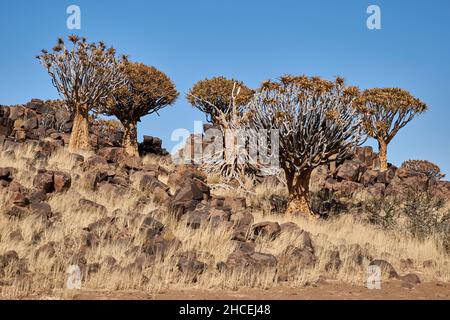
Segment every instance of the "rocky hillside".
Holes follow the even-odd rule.
[[[64,109],[52,108],[45,102],[34,100],[25,106],[1,107],[0,146],[0,200],[3,204],[0,219],[0,291],[3,296],[27,296],[64,288],[67,268],[75,264],[81,269],[83,288],[118,290],[144,290],[156,292],[172,286],[186,286],[194,284],[204,287],[254,287],[319,285],[328,279],[361,284],[366,280],[368,264],[381,267],[385,279],[396,279],[410,289],[422,281],[448,281],[450,277],[446,254],[431,239],[421,240],[373,228],[352,217],[339,217],[331,222],[284,216],[280,210],[264,211],[262,206],[267,203],[272,207],[280,207],[273,194],[283,186],[266,183],[240,194],[235,190],[218,192],[210,187],[207,176],[191,165],[174,166],[169,156],[129,157],[118,144],[120,130],[106,138],[100,134],[104,130],[94,126],[96,151],[81,155],[68,153],[63,147],[66,143],[70,125],[60,113]],[[410,187],[439,194],[449,199],[450,183],[432,181],[423,175],[392,166],[386,173],[377,170],[376,156],[370,148],[360,148],[353,158],[341,163],[319,168],[313,177],[312,188],[319,195],[314,206],[322,215],[328,215],[339,205],[340,211],[361,209],[365,197],[406,193]],[[145,153],[162,153],[160,140],[147,137],[141,150]]]
[[[357,149],[353,158],[337,164],[333,163],[317,168],[313,176],[311,183],[311,191],[317,194],[316,202],[314,204],[316,212],[325,215],[341,212],[356,211],[361,208],[363,202],[368,199],[375,198],[381,198],[389,196],[405,196],[410,192],[429,192],[444,199],[450,200],[450,182],[446,181],[440,181],[432,178],[423,173],[412,170],[402,167],[398,168],[394,165],[390,165],[387,171],[380,171],[378,157],[377,153],[373,152],[372,147],[363,147]]]
[[[64,146],[68,145],[73,120],[71,114],[61,101],[43,101],[38,99],[34,99],[24,105],[10,106],[0,106],[0,143],[6,147],[17,145],[16,143],[27,141],[33,141],[39,144],[44,149],[54,149],[59,146]],[[116,121],[110,121],[98,119],[91,119],[90,130],[91,144],[94,150],[97,150],[104,147],[120,147],[123,136],[123,130],[120,123]],[[169,153],[162,146],[162,140],[156,137],[145,136],[142,143],[139,144],[140,155],[152,154],[165,155]]]

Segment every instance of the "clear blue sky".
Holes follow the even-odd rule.
[[[389,160],[398,166],[406,159],[428,159],[439,165],[446,174],[450,176],[450,40],[450,0],[420,1],[397,0],[393,1],[362,0],[274,1],[211,1],[174,1],[129,0],[125,1],[75,0],[1,1],[0,5],[0,104],[20,104],[34,98],[48,99],[58,97],[48,75],[34,58],[42,48],[52,48],[57,37],[75,33],[66,28],[66,8],[72,4],[80,5],[82,14],[82,29],[75,32],[93,41],[103,40],[121,53],[129,54],[132,60],[154,65],[172,78],[181,94],[177,103],[156,115],[145,117],[139,126],[139,136],[146,134],[160,136],[169,150],[177,143],[169,141],[172,131],[177,128],[193,129],[193,120],[204,120],[203,115],[188,104],[184,95],[197,80],[218,75],[240,79],[255,88],[263,80],[277,77],[285,73],[315,75],[331,78],[337,75],[345,76],[348,83],[364,88],[397,86],[408,90],[428,104],[430,108],[429,112],[417,118],[399,133],[389,147]],[[382,14],[382,30],[370,30],[366,28],[367,8],[371,4],[380,5]]]

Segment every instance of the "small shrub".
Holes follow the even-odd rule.
[[[445,203],[443,199],[436,197],[429,192],[424,192],[410,191],[407,196],[405,201],[403,210],[404,214],[408,219],[408,227],[409,231],[412,235],[421,239],[428,237],[432,234],[440,231],[440,224],[443,217],[442,212]]]
[[[403,163],[401,167],[418,173],[424,174],[430,178],[431,179],[439,180],[445,177],[445,174],[441,173],[440,167],[431,162],[424,160],[408,160]]]
[[[367,221],[371,224],[379,226],[385,229],[389,229],[408,234],[420,240],[424,240],[432,237],[436,237],[446,252],[450,254],[450,212],[445,212],[445,200],[432,194],[433,193],[414,190],[410,190],[406,196],[402,198],[394,196],[376,199],[372,199],[364,203],[363,207],[367,213]]]
[[[390,196],[392,197],[376,198],[367,201],[363,206],[365,210],[368,214],[367,218],[369,223],[382,227],[384,229],[396,229],[398,226],[398,222],[400,215],[399,206],[401,201],[396,197]]]

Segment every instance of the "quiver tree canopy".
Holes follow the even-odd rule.
[[[248,88],[243,82],[236,80],[223,77],[214,77],[214,78],[198,81],[190,90],[187,96],[187,98],[191,105],[205,113],[208,122],[212,122],[214,124],[220,125],[220,113],[225,114],[229,114],[231,108],[236,107],[240,110],[250,100],[253,95],[254,91]],[[235,88],[239,88],[239,94],[234,97],[234,103],[232,100],[232,93]]]
[[[120,120],[124,127],[125,131],[123,144],[127,152],[132,155],[138,155],[137,134],[137,130],[136,126],[142,117],[157,112],[163,108],[174,103],[179,95],[174,84],[168,76],[154,67],[139,63],[126,62],[122,68],[128,82],[114,91],[108,105],[102,109],[103,113],[116,116]]]
[[[411,95],[408,91],[397,88],[375,88],[366,90],[363,93],[355,102],[356,107],[363,117],[363,126],[367,134],[377,140],[379,145],[379,150],[380,166],[382,170],[387,170],[387,147],[399,130],[408,124],[415,116],[428,110],[426,104]]]
[[[74,113],[74,121],[69,146],[69,150],[90,149],[88,121],[88,112],[94,108],[99,108],[106,104],[111,92],[124,84],[126,80],[121,70],[122,59],[116,59],[116,52],[114,48],[107,48],[103,42],[95,43],[88,43],[85,38],[80,38],[73,34],[69,39],[71,47],[66,46],[64,40],[60,38],[51,53],[45,50],[37,57],[50,76],[54,85],[67,105]]]
[[[280,166],[284,170],[291,199],[289,211],[299,211],[305,213],[310,213],[309,183],[312,170],[316,167],[334,161],[338,161],[348,158],[353,152],[355,147],[364,141],[363,137],[360,116],[352,106],[360,91],[355,87],[346,87],[342,78],[338,78],[334,81],[328,81],[317,77],[295,76],[282,76],[278,82],[266,81],[250,102],[247,109],[251,114],[251,126],[256,129],[279,129],[279,158]]]

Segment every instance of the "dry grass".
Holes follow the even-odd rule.
[[[115,212],[117,230],[114,235],[118,238],[122,237],[124,241],[101,240],[97,245],[87,250],[85,256],[88,264],[101,263],[108,257],[115,257],[119,266],[113,269],[101,268],[99,272],[89,274],[83,279],[82,288],[92,290],[138,290],[154,293],[163,292],[168,289],[185,288],[200,288],[235,289],[246,287],[265,289],[278,285],[275,269],[261,272],[251,272],[244,270],[220,273],[215,267],[218,262],[225,261],[236,245],[230,240],[232,231],[225,227],[213,228],[210,224],[194,231],[165,214],[159,214],[156,218],[165,224],[170,234],[179,239],[182,245],[140,272],[127,268],[141,253],[135,248],[142,244],[138,223],[130,222],[135,214],[147,214],[160,207],[157,203],[150,203],[136,211],[135,206],[140,193],[132,188],[123,194],[115,195],[104,194],[83,188],[81,181],[75,177],[82,174],[66,151],[60,150],[48,160],[47,168],[71,172],[74,186],[66,193],[53,195],[48,201],[54,213],[61,212],[61,219],[49,226],[31,216],[19,221],[10,219],[0,213],[0,255],[9,250],[15,250],[20,257],[28,260],[28,277],[17,277],[12,273],[14,268],[7,269],[4,278],[13,285],[0,286],[0,298],[14,298],[49,295],[56,291],[65,291],[66,271],[73,256],[83,248],[81,240],[86,231],[82,229],[104,217],[100,211],[77,211],[78,199],[85,198],[105,206],[110,216]],[[416,266],[407,272],[417,272],[424,281],[450,281],[450,270],[447,257],[436,245],[434,239],[418,240],[403,235],[381,230],[363,223],[350,216],[344,216],[331,220],[311,220],[306,218],[269,214],[267,198],[272,194],[285,195],[284,187],[272,185],[261,185],[249,192],[216,189],[216,194],[246,197],[256,221],[293,222],[311,234],[317,251],[318,262],[314,268],[298,270],[294,280],[283,285],[296,287],[314,283],[321,275],[348,283],[364,285],[367,277],[366,271],[369,261],[365,260],[362,268],[353,262],[355,253],[352,248],[356,244],[369,251],[373,258],[385,258],[402,274],[400,259],[412,258]],[[15,179],[26,187],[31,187],[35,172],[31,165],[34,154],[32,149],[26,147],[15,151],[16,158],[2,153],[0,157],[0,167],[13,167],[17,169]],[[193,281],[191,276],[179,272],[174,261],[179,253],[192,250],[198,251],[200,260],[208,264],[207,270]],[[296,232],[284,232],[275,240],[257,239],[257,250],[277,256],[289,245],[300,245],[302,239]],[[340,250],[343,267],[338,271],[324,271],[329,252],[334,249]],[[43,255],[36,256],[36,250],[49,242],[55,242],[55,254],[51,257]],[[169,160],[155,157],[145,157],[144,162],[150,164],[159,164],[169,171],[173,168]],[[10,240],[9,234],[19,229],[24,240]],[[436,266],[424,269],[421,264],[427,260],[435,260]],[[9,195],[0,188],[0,203],[6,203]],[[161,180],[167,182],[167,175],[162,175]],[[42,164],[35,163],[36,168]]]

